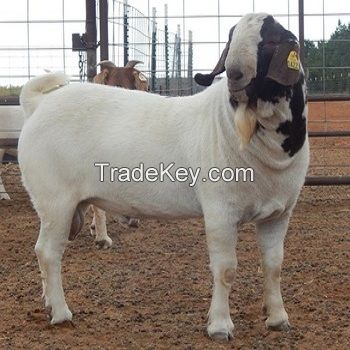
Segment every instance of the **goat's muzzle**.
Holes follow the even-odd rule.
[[[232,80],[237,81],[241,80],[243,78],[243,74],[241,70],[238,68],[231,68],[227,70],[227,75],[228,79]]]

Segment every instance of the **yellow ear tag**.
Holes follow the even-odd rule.
[[[299,70],[299,62],[298,53],[296,51],[292,50],[289,54],[287,60],[288,69],[289,68],[295,70]]]

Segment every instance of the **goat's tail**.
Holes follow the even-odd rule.
[[[42,100],[46,94],[69,83],[69,77],[62,72],[53,72],[55,73],[50,73],[36,77],[28,81],[23,87],[21,91],[20,98],[20,103],[24,111],[24,114],[26,118],[30,117],[39,105]]]

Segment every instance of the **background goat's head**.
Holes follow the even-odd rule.
[[[125,67],[116,67],[114,63],[110,61],[102,61],[97,65],[101,66],[101,72],[94,77],[93,82],[106,85],[121,87],[128,89],[134,90],[149,91],[149,86],[148,81],[144,74],[138,70],[133,67],[138,64],[143,62],[132,60],[134,61],[129,61]]]
[[[277,103],[280,98],[290,98],[292,89],[297,83],[302,84],[304,81],[302,68],[299,59],[299,44],[296,37],[289,31],[284,28],[270,15],[263,13],[245,15],[230,31],[229,39],[214,70],[209,74],[196,74],[195,79],[198,84],[207,86],[211,85],[215,77],[226,70],[231,105],[236,109],[235,122],[241,141],[241,145],[247,145],[255,131],[258,117],[267,117],[271,115],[257,110],[258,98],[266,102]]]

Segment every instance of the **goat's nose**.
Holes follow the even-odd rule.
[[[227,75],[229,79],[232,79],[237,81],[241,79],[243,76],[243,74],[240,69],[237,69],[233,68],[229,70],[228,69]]]

